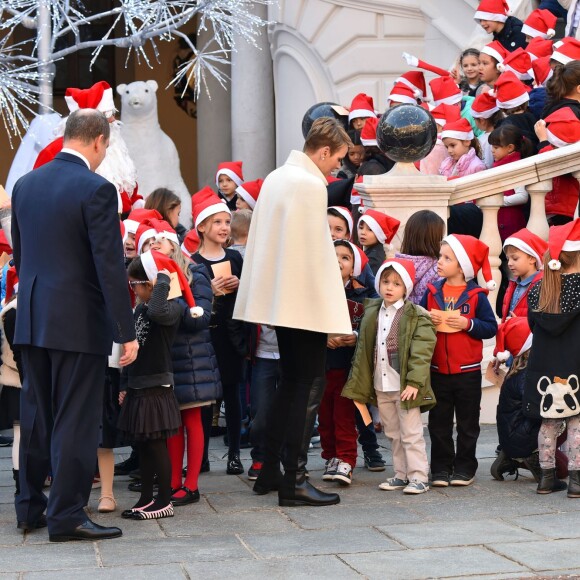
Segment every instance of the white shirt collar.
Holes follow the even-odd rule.
[[[401,299],[396,302],[388,307],[386,307],[384,301],[383,302],[381,306],[381,310],[386,310],[393,309],[398,310],[403,307],[404,303],[404,299]]]
[[[79,152],[73,149],[69,148],[64,148],[60,151],[66,153],[67,153],[78,157],[84,161],[90,171],[90,164],[87,158]]]

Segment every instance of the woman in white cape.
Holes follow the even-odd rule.
[[[252,217],[243,269],[233,318],[275,327],[279,348],[282,377],[268,416],[266,458],[253,490],[258,494],[278,489],[279,505],[330,505],[340,502],[339,495],[323,493],[307,482],[306,475],[306,451],[324,388],[327,335],[344,335],[352,332],[345,293],[327,222],[327,176],[341,165],[351,143],[347,133],[335,119],[326,117],[315,120],[307,136],[303,152],[292,150],[285,164],[268,175],[264,182]],[[281,454],[284,467],[284,477],[280,470]]]

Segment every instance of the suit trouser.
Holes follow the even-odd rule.
[[[103,401],[103,386],[105,378],[106,356],[24,346],[22,350],[24,377],[21,400],[20,494],[16,498],[15,502],[18,521],[34,523],[47,507],[48,530],[50,534],[67,533],[88,519],[83,509],[88,503],[94,474]],[[52,469],[52,485],[48,501],[42,490],[48,471]]]

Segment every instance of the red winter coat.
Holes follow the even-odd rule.
[[[545,210],[547,215],[562,215],[573,218],[579,201],[580,186],[578,180],[569,174],[569,175],[558,176],[553,178],[553,189],[545,196]],[[544,147],[539,151],[541,153],[555,149],[552,145]]]
[[[498,224],[499,232],[502,242],[516,232],[526,227],[527,223],[525,212],[526,204],[501,207],[498,212]],[[502,159],[494,162],[492,167],[498,167],[521,159],[521,154],[516,150]],[[515,194],[514,188],[503,192],[504,198],[508,198]]]
[[[516,304],[513,309],[514,314],[519,317],[527,317],[528,313],[528,305],[527,298],[529,291],[543,276],[543,271],[538,271],[536,275]],[[504,322],[509,314],[509,306],[517,285],[516,281],[510,280],[507,287],[502,306],[502,323]]]

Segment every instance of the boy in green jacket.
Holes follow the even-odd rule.
[[[435,398],[430,383],[430,364],[436,341],[436,331],[426,310],[405,299],[413,289],[415,274],[414,264],[411,260],[393,258],[385,261],[378,270],[375,281],[375,288],[380,298],[366,301],[364,315],[348,381],[342,392],[343,396],[365,404],[370,403],[378,406],[385,434],[391,442],[395,476],[378,486],[384,490],[402,490],[407,494],[420,494],[429,490],[428,477],[429,468],[426,451],[421,414],[435,406]]]

